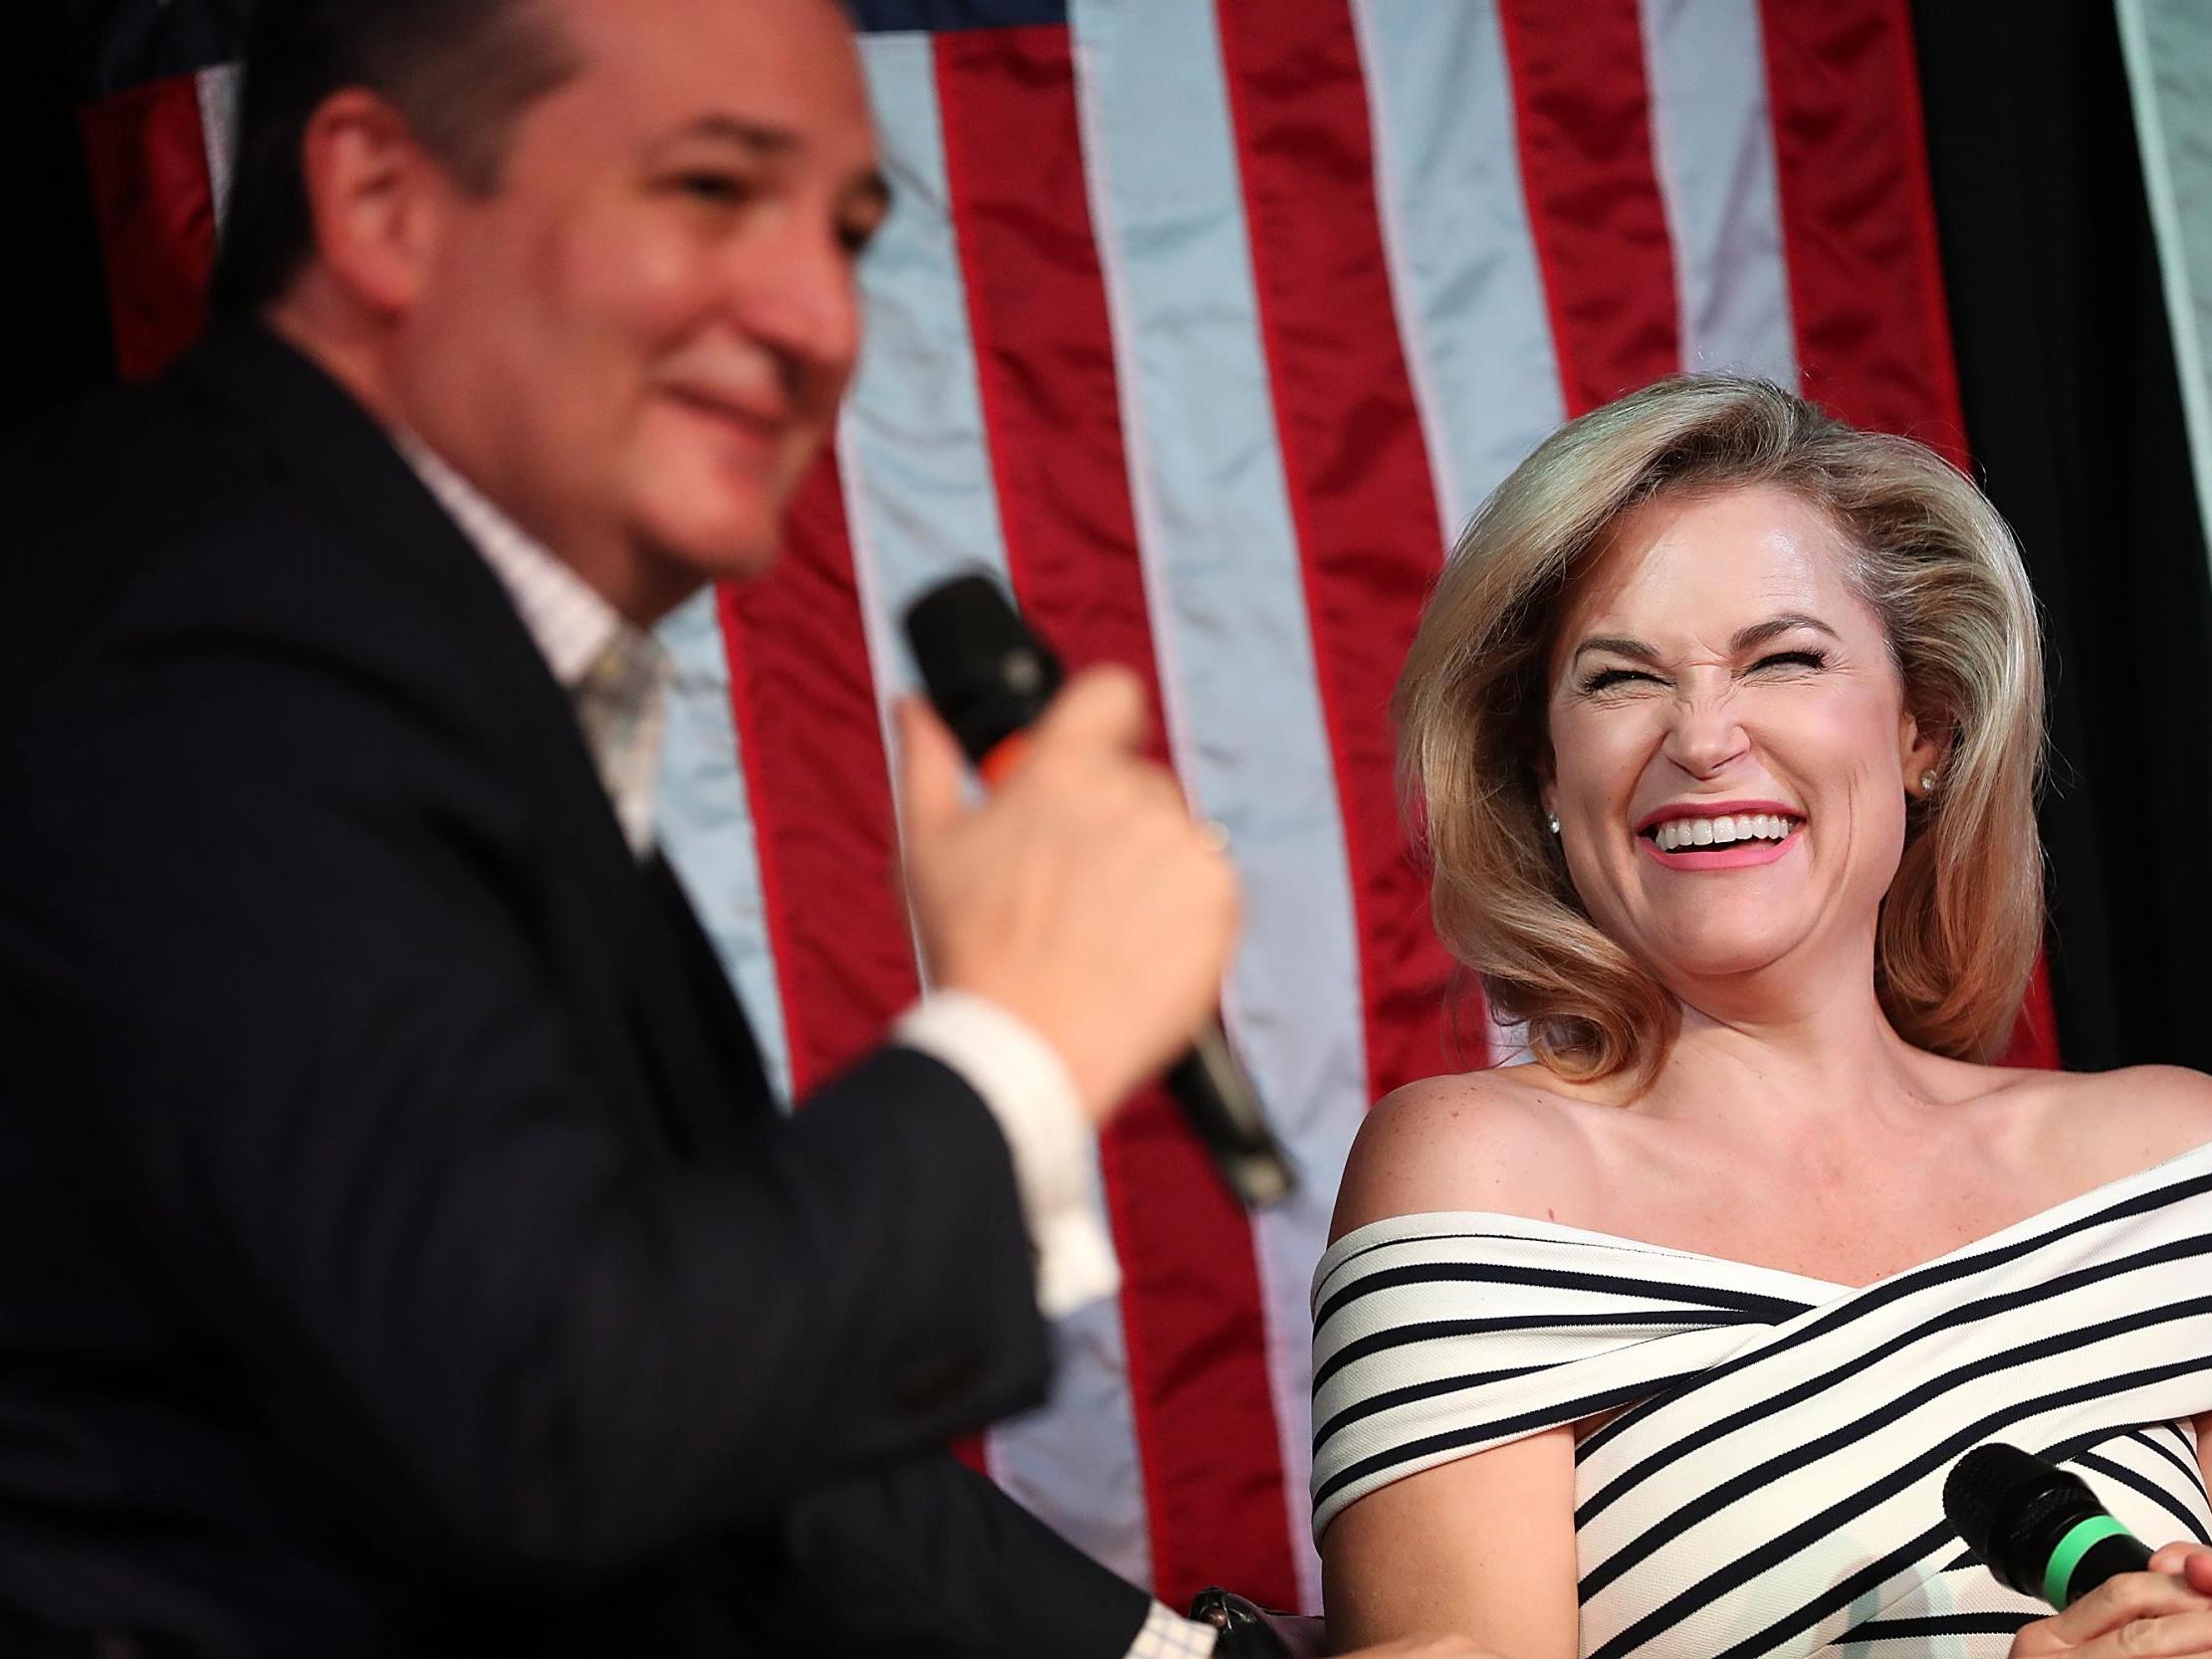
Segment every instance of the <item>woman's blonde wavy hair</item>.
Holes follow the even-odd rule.
[[[1640,1094],[1658,1073],[1678,1031],[1679,1006],[1646,966],[1594,925],[1575,892],[1537,796],[1550,767],[1548,664],[1566,595],[1621,516],[1656,497],[1763,486],[1786,491],[1825,514],[1856,552],[1851,579],[1880,617],[1919,728],[1948,739],[1937,791],[1908,807],[1906,843],[1878,924],[1875,982],[1883,1012],[1906,1041],[1947,1056],[1986,1060],[2004,1045],[2041,941],[2044,897],[2034,798],[2042,757],[2042,666],[2034,598],[2009,526],[1968,480],[1919,443],[1855,429],[1767,382],[1704,374],[1666,379],[1572,421],[1551,435],[1483,504],[1459,539],[1430,601],[1395,696],[1402,779],[1434,860],[1433,917],[1446,947],[1481,979],[1493,1016],[1525,1022],[1530,1051],[1560,1076],[1584,1082],[1620,1077]]]

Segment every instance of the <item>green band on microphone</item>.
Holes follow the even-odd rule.
[[[2069,1530],[2051,1553],[2044,1577],[2044,1598],[2055,1608],[2063,1608],[2068,1604],[2067,1591],[2073,1573],[2083,1557],[2095,1545],[2110,1537],[2125,1535],[2126,1529],[2110,1516],[2101,1514],[2084,1520]]]

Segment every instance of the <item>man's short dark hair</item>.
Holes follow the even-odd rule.
[[[544,0],[260,0],[248,33],[237,149],[224,230],[211,287],[213,308],[226,314],[255,311],[284,296],[315,249],[301,156],[304,133],[317,107],[342,88],[363,87],[389,100],[427,148],[474,194],[497,190],[514,122],[530,104],[568,78],[578,66],[574,50]]]

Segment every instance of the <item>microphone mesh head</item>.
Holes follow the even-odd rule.
[[[906,629],[926,694],[972,759],[980,759],[1007,735],[1034,721],[1059,688],[1063,677],[1060,665],[1022,620],[996,580],[980,573],[952,579],[926,592],[906,612]]]
[[[2049,1464],[2008,1444],[1992,1442],[1971,1450],[1955,1464],[1945,1482],[1942,1501],[1945,1515],[1975,1555],[1988,1565],[1995,1562],[1994,1542],[2001,1520],[2017,1511],[2032,1489],[2048,1481],[2054,1473]]]
[[[1942,1512],[1983,1564],[2016,1589],[2034,1590],[2033,1573],[2041,1564],[2013,1560],[2020,1553],[2003,1533],[2015,1530],[2032,1509],[2045,1509],[2054,1490],[2061,1495],[2074,1484],[2063,1470],[1995,1439],[1956,1461],[1942,1487]],[[2031,1572],[2030,1583],[2022,1583],[2022,1572]]]

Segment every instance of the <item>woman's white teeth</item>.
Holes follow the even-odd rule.
[[[1786,815],[1745,814],[1712,818],[1680,818],[1664,821],[1656,828],[1655,837],[1660,849],[1670,851],[1692,846],[1723,845],[1750,839],[1779,840],[1786,838],[1798,821]]]

